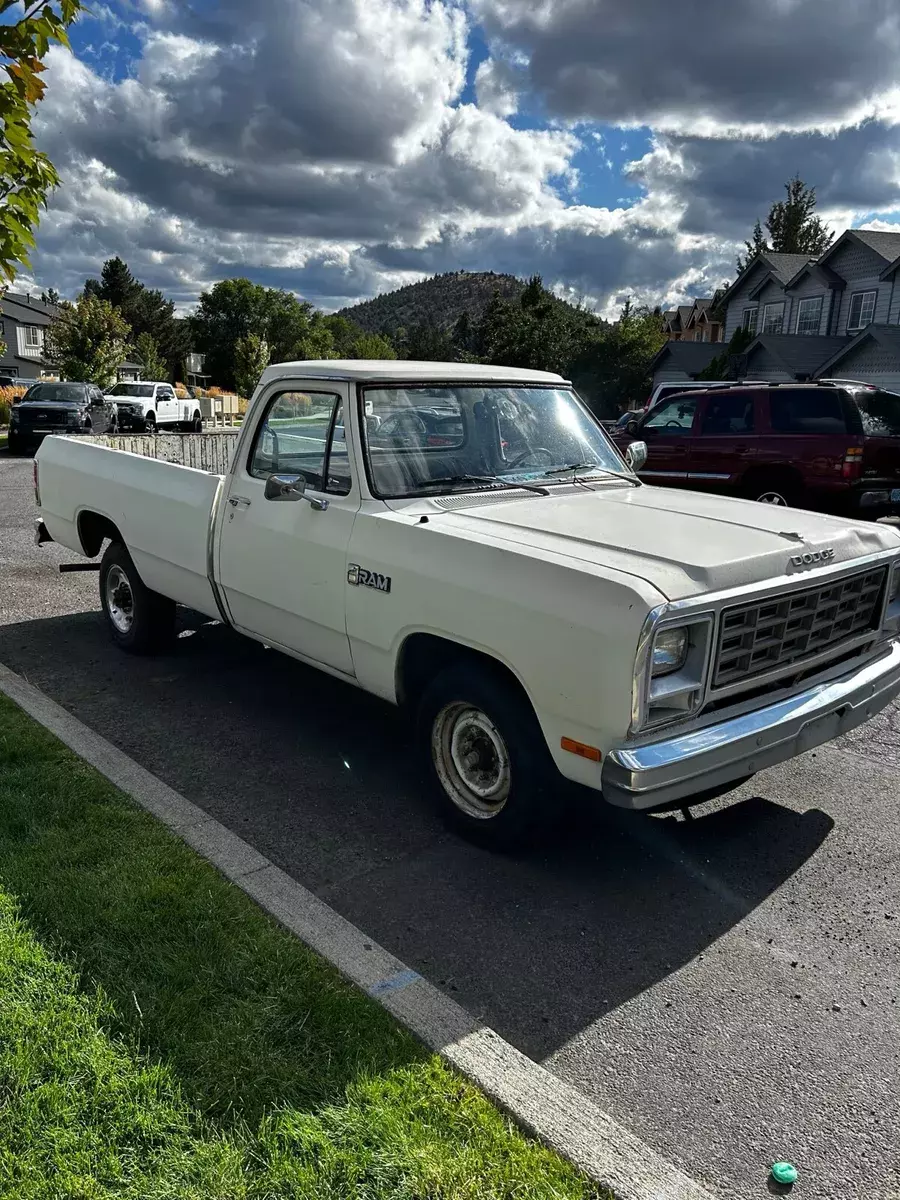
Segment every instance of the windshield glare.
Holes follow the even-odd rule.
[[[438,494],[442,491],[469,490],[539,480],[542,485],[569,481],[566,475],[551,477],[554,471],[586,464],[576,475],[581,480],[606,472],[633,478],[609,441],[569,388],[451,385],[436,387],[393,387],[365,388],[363,420],[368,464],[374,494],[385,499]],[[480,480],[465,480],[464,476],[477,476]]]
[[[136,383],[117,383],[107,394],[111,396],[125,396],[146,398],[153,396],[153,386]]]

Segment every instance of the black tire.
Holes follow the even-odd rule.
[[[124,651],[135,654],[151,654],[166,647],[173,640],[175,629],[175,605],[173,601],[148,589],[141,579],[126,547],[121,542],[111,542],[103,555],[99,576],[101,604],[112,639]]]
[[[190,427],[190,431],[196,434],[203,433],[203,425],[201,413],[197,410],[194,414]]]
[[[756,502],[773,504],[777,506],[804,507],[804,489],[801,481],[791,473],[773,471],[755,473],[748,477],[743,486],[743,493],[746,498]]]
[[[547,749],[544,736],[529,701],[520,688],[486,665],[466,663],[445,669],[430,683],[421,698],[418,711],[418,739],[441,816],[451,827],[473,842],[496,850],[515,849],[532,843],[558,824],[566,808],[566,786]],[[455,743],[458,752],[468,744],[484,756],[484,780],[507,778],[506,787],[487,800],[474,794],[457,768],[451,751]],[[497,751],[496,738],[506,754],[506,767]]]
[[[24,452],[23,446],[18,437],[10,433],[8,436],[7,449],[10,456],[21,456]]]
[[[148,413],[145,419],[145,430],[148,434],[155,435],[157,432],[157,424],[155,414],[151,413]]]

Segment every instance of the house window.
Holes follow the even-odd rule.
[[[858,331],[873,321],[877,296],[877,291],[872,290],[851,295],[847,331]]]
[[[798,308],[796,334],[819,335],[823,298],[820,296],[804,299],[799,302]]]
[[[43,345],[43,331],[40,327],[32,326],[24,326],[25,344],[28,349],[41,350]]]
[[[699,329],[694,333],[694,338],[695,342],[703,342],[703,331]]]
[[[763,332],[771,334],[779,334],[783,332],[784,310],[784,302],[766,304],[764,310]]]
[[[757,308],[744,308],[742,318],[742,328],[748,332],[754,334],[756,334],[758,310]]]

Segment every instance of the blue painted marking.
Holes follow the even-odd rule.
[[[371,986],[368,990],[369,996],[376,997],[401,989],[422,978],[420,974],[411,969],[405,969],[397,972]]]

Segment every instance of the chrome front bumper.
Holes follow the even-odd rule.
[[[900,695],[900,643],[894,641],[884,655],[845,676],[819,684],[769,706],[700,729],[636,747],[621,747],[610,752],[605,760],[601,785],[604,798],[614,805],[635,809],[648,809],[722,787],[820,745],[864,723]]]

